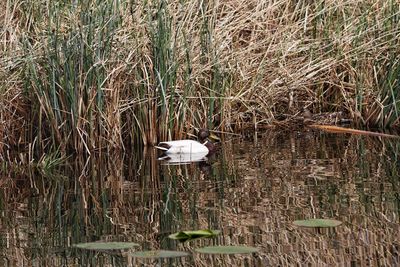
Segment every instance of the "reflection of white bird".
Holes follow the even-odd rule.
[[[173,154],[175,153],[167,154],[166,155],[166,156],[158,158],[158,160],[162,160],[166,164],[171,165],[188,164],[192,162],[198,162],[207,160],[207,157],[208,151],[200,153],[181,153]]]
[[[155,147],[164,151],[167,155],[174,154],[185,154],[204,153],[208,154],[214,152],[215,148],[214,144],[207,140],[206,140],[210,135],[209,130],[205,129],[200,129],[198,134],[198,138],[199,142],[192,140],[181,140],[161,142],[160,141],[159,145]]]

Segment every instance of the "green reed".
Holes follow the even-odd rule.
[[[101,125],[101,114],[104,110],[105,102],[104,89],[107,85],[108,63],[113,46],[115,30],[120,22],[117,1],[80,0],[72,4],[66,4],[62,1],[50,1],[48,7],[46,25],[39,33],[37,43],[32,44],[27,36],[25,42],[26,46],[27,62],[25,68],[25,90],[32,99],[34,110],[32,116],[37,123],[37,137],[39,141],[44,141],[44,146],[59,146],[63,149],[79,149],[83,151],[92,149],[92,140],[102,132]],[[51,140],[47,141],[50,134]]]
[[[381,86],[380,95],[383,107],[382,111],[382,115],[380,121],[380,126],[385,127],[392,126],[399,123],[400,103],[400,63],[398,58],[395,58],[388,62],[384,69]]]
[[[198,88],[194,91],[193,74],[193,68],[202,68],[202,66],[194,66],[193,58],[195,56],[196,43],[192,40],[198,38],[202,40],[205,35],[210,36],[210,25],[201,22],[209,19],[209,13],[197,12],[192,11],[184,5],[172,5],[162,0],[153,2],[146,2],[144,16],[146,22],[145,26],[147,35],[143,37],[147,40],[145,49],[148,54],[143,60],[141,68],[136,70],[137,75],[142,82],[139,89],[135,88],[133,92],[140,92],[139,96],[134,94],[133,98],[138,99],[139,105],[132,106],[132,111],[136,119],[137,124],[132,126],[137,135],[142,136],[137,140],[142,140],[144,144],[155,144],[159,139],[180,138],[184,137],[183,132],[194,127],[206,127],[208,118],[212,118],[212,113],[202,113],[202,108],[210,107],[212,112],[216,97],[214,95],[215,88],[205,90]],[[205,88],[216,87],[215,77],[208,77],[199,85]],[[211,43],[201,45],[202,57],[209,57],[213,50]],[[209,61],[203,61],[203,68],[209,68]],[[187,32],[187,26],[193,27],[193,32]],[[213,72],[217,71],[217,64],[212,66]],[[138,38],[133,32],[131,38]],[[192,2],[185,5],[193,5]],[[181,12],[184,15],[178,16]],[[212,95],[207,96],[208,92]]]
[[[156,3],[156,14],[154,20],[155,26],[151,26],[153,22],[151,16],[149,23],[151,31],[150,34],[152,50],[153,64],[153,72],[155,79],[155,95],[158,100],[156,115],[158,122],[158,131],[160,135],[166,137],[168,130],[173,129],[174,125],[175,98],[176,88],[177,71],[179,63],[176,59],[176,37],[172,29],[172,19],[168,9],[167,2],[163,0]]]
[[[381,64],[376,64],[382,66],[382,75],[379,80],[380,89],[379,93],[382,105],[383,106],[382,115],[380,122],[380,126],[385,127],[389,127],[395,125],[399,125],[400,111],[399,113],[400,105],[400,62],[397,54],[400,52],[398,40],[400,29],[400,14],[399,10],[400,6],[397,1],[390,1],[386,8],[386,13],[387,15],[382,22],[383,26],[383,41],[387,47],[389,56],[386,57],[382,60],[380,60]]]
[[[354,62],[358,62],[356,66],[357,74],[357,93],[355,97],[358,108],[362,115],[364,123],[375,126],[384,127],[391,127],[399,124],[398,100],[399,102],[398,90],[399,64],[396,56],[400,52],[397,41],[400,30],[399,9],[399,4],[394,1],[389,1],[381,8],[381,14],[371,19],[371,16],[375,11],[373,7],[364,9],[364,12],[360,18],[353,44],[354,49],[357,53]],[[371,95],[374,95],[375,103],[370,103]],[[379,54],[373,54],[378,50],[382,52]],[[365,85],[371,85],[374,88],[369,88]]]

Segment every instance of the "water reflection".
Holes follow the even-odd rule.
[[[182,165],[165,165],[157,159],[160,155],[152,148],[127,155],[98,155],[86,160],[78,158],[46,175],[34,168],[9,164],[3,166],[0,182],[0,266],[73,266],[80,265],[103,266],[212,266],[330,266],[346,265],[356,266],[399,266],[399,156],[400,146],[399,141],[356,136],[303,132],[299,133],[267,133],[244,139],[225,139],[217,156],[204,161]],[[70,248],[71,244],[97,240],[140,242],[142,250],[164,249],[193,251],[197,247],[211,245],[247,245],[261,248],[257,255],[226,256],[208,256],[195,253],[189,258],[159,261],[134,259],[127,253],[88,252]],[[182,230],[205,229],[222,229],[222,234],[214,239],[207,239],[181,244],[167,238],[169,234]],[[292,221],[306,218],[333,218],[345,222],[339,228],[319,231],[299,228],[292,225]]]

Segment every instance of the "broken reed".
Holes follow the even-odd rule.
[[[37,152],[59,148],[63,152],[75,151],[89,153],[98,149],[153,144],[162,139],[181,138],[195,127],[219,128],[225,130],[235,130],[261,123],[272,123],[276,119],[294,116],[305,107],[315,112],[344,110],[357,122],[384,127],[398,125],[399,79],[399,4],[395,1],[240,1],[192,1],[178,2],[161,0],[136,3],[123,0],[80,0],[69,3],[58,1],[25,2],[10,0],[3,8],[4,15],[1,74],[5,79],[1,93],[2,144],[28,144]],[[12,137],[25,129],[20,138]],[[19,112],[10,112],[15,106]]]

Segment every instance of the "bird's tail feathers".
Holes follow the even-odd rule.
[[[166,151],[169,149],[164,147],[158,146],[153,146],[156,148],[161,150]]]

